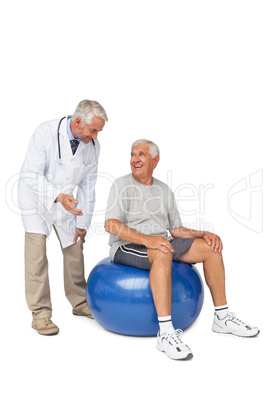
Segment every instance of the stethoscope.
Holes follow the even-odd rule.
[[[61,151],[60,142],[60,131],[59,133],[60,129],[61,123],[66,117],[65,115],[63,118],[61,118],[58,124],[57,133],[58,150],[58,164],[61,165],[62,165]],[[92,141],[94,148],[95,154],[95,158],[96,156],[96,152],[95,143],[94,139],[90,140]]]

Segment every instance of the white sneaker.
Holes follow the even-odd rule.
[[[182,342],[180,338],[180,337],[183,332],[182,330],[178,329],[171,332],[173,333],[168,333],[166,332],[161,335],[160,336],[160,331],[158,332],[157,337],[157,346],[156,344],[157,349],[163,352],[165,352],[168,357],[172,359],[178,360],[185,359],[183,360],[189,359],[193,357],[193,355],[189,347]]]
[[[246,324],[237,318],[236,317],[234,313],[229,312],[226,317],[225,317],[221,320],[215,312],[214,315],[214,319],[212,329],[214,332],[226,334],[231,334],[242,337],[252,337],[256,336],[260,332],[258,328]]]

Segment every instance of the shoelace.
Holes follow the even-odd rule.
[[[252,329],[252,326],[249,325],[245,323],[239,319],[238,319],[234,313],[230,312],[229,313],[227,317],[229,317],[231,321],[232,321],[236,324],[238,325],[242,325],[246,327],[248,329]]]
[[[52,324],[52,322],[50,318],[46,317],[43,319],[45,326],[51,325],[49,324]]]
[[[181,344],[182,342],[180,338],[180,335],[184,332],[180,329],[176,329],[178,330],[175,330],[171,333],[167,334],[165,337],[165,338],[169,343],[172,340],[173,341],[177,344]]]
[[[251,330],[255,328],[257,329],[257,328],[252,326],[245,323],[241,320],[237,318],[235,314],[231,312],[229,312],[225,318],[221,319],[222,322],[227,326],[228,321],[232,322],[238,326],[239,326],[247,330]]]
[[[231,319],[232,318],[233,321],[240,324],[246,325],[244,322],[237,318],[235,314],[230,312],[228,315]]]

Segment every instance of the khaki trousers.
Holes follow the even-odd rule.
[[[25,286],[26,300],[29,308],[32,312],[33,317],[36,319],[47,317],[51,317],[52,313],[48,272],[48,263],[46,251],[46,235],[26,232],[25,235]],[[86,282],[84,276],[83,242],[80,239],[77,243],[62,249],[64,270],[64,287],[66,296],[74,309],[82,309],[87,305],[86,296]]]

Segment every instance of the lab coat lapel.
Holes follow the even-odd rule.
[[[59,133],[60,133],[61,138],[60,139],[63,155],[71,160],[74,158],[80,146],[80,144],[74,156],[72,153],[72,151],[69,138],[67,131],[67,118],[62,121],[62,122]]]
[[[66,118],[62,121],[59,132],[60,136],[60,145],[62,150],[62,154],[65,158],[66,156],[70,158],[72,158],[73,157],[69,139],[67,132],[67,118]]]
[[[81,141],[80,142],[78,147],[77,150],[73,156],[72,152],[68,135],[67,130],[67,118],[62,121],[59,132],[62,137],[62,142],[61,142],[65,150],[69,156],[71,160],[73,159],[84,149],[86,144]]]
[[[81,152],[82,152],[85,147],[86,144],[84,142],[80,141],[79,145],[77,149],[77,150],[73,156],[74,157],[80,153]]]

